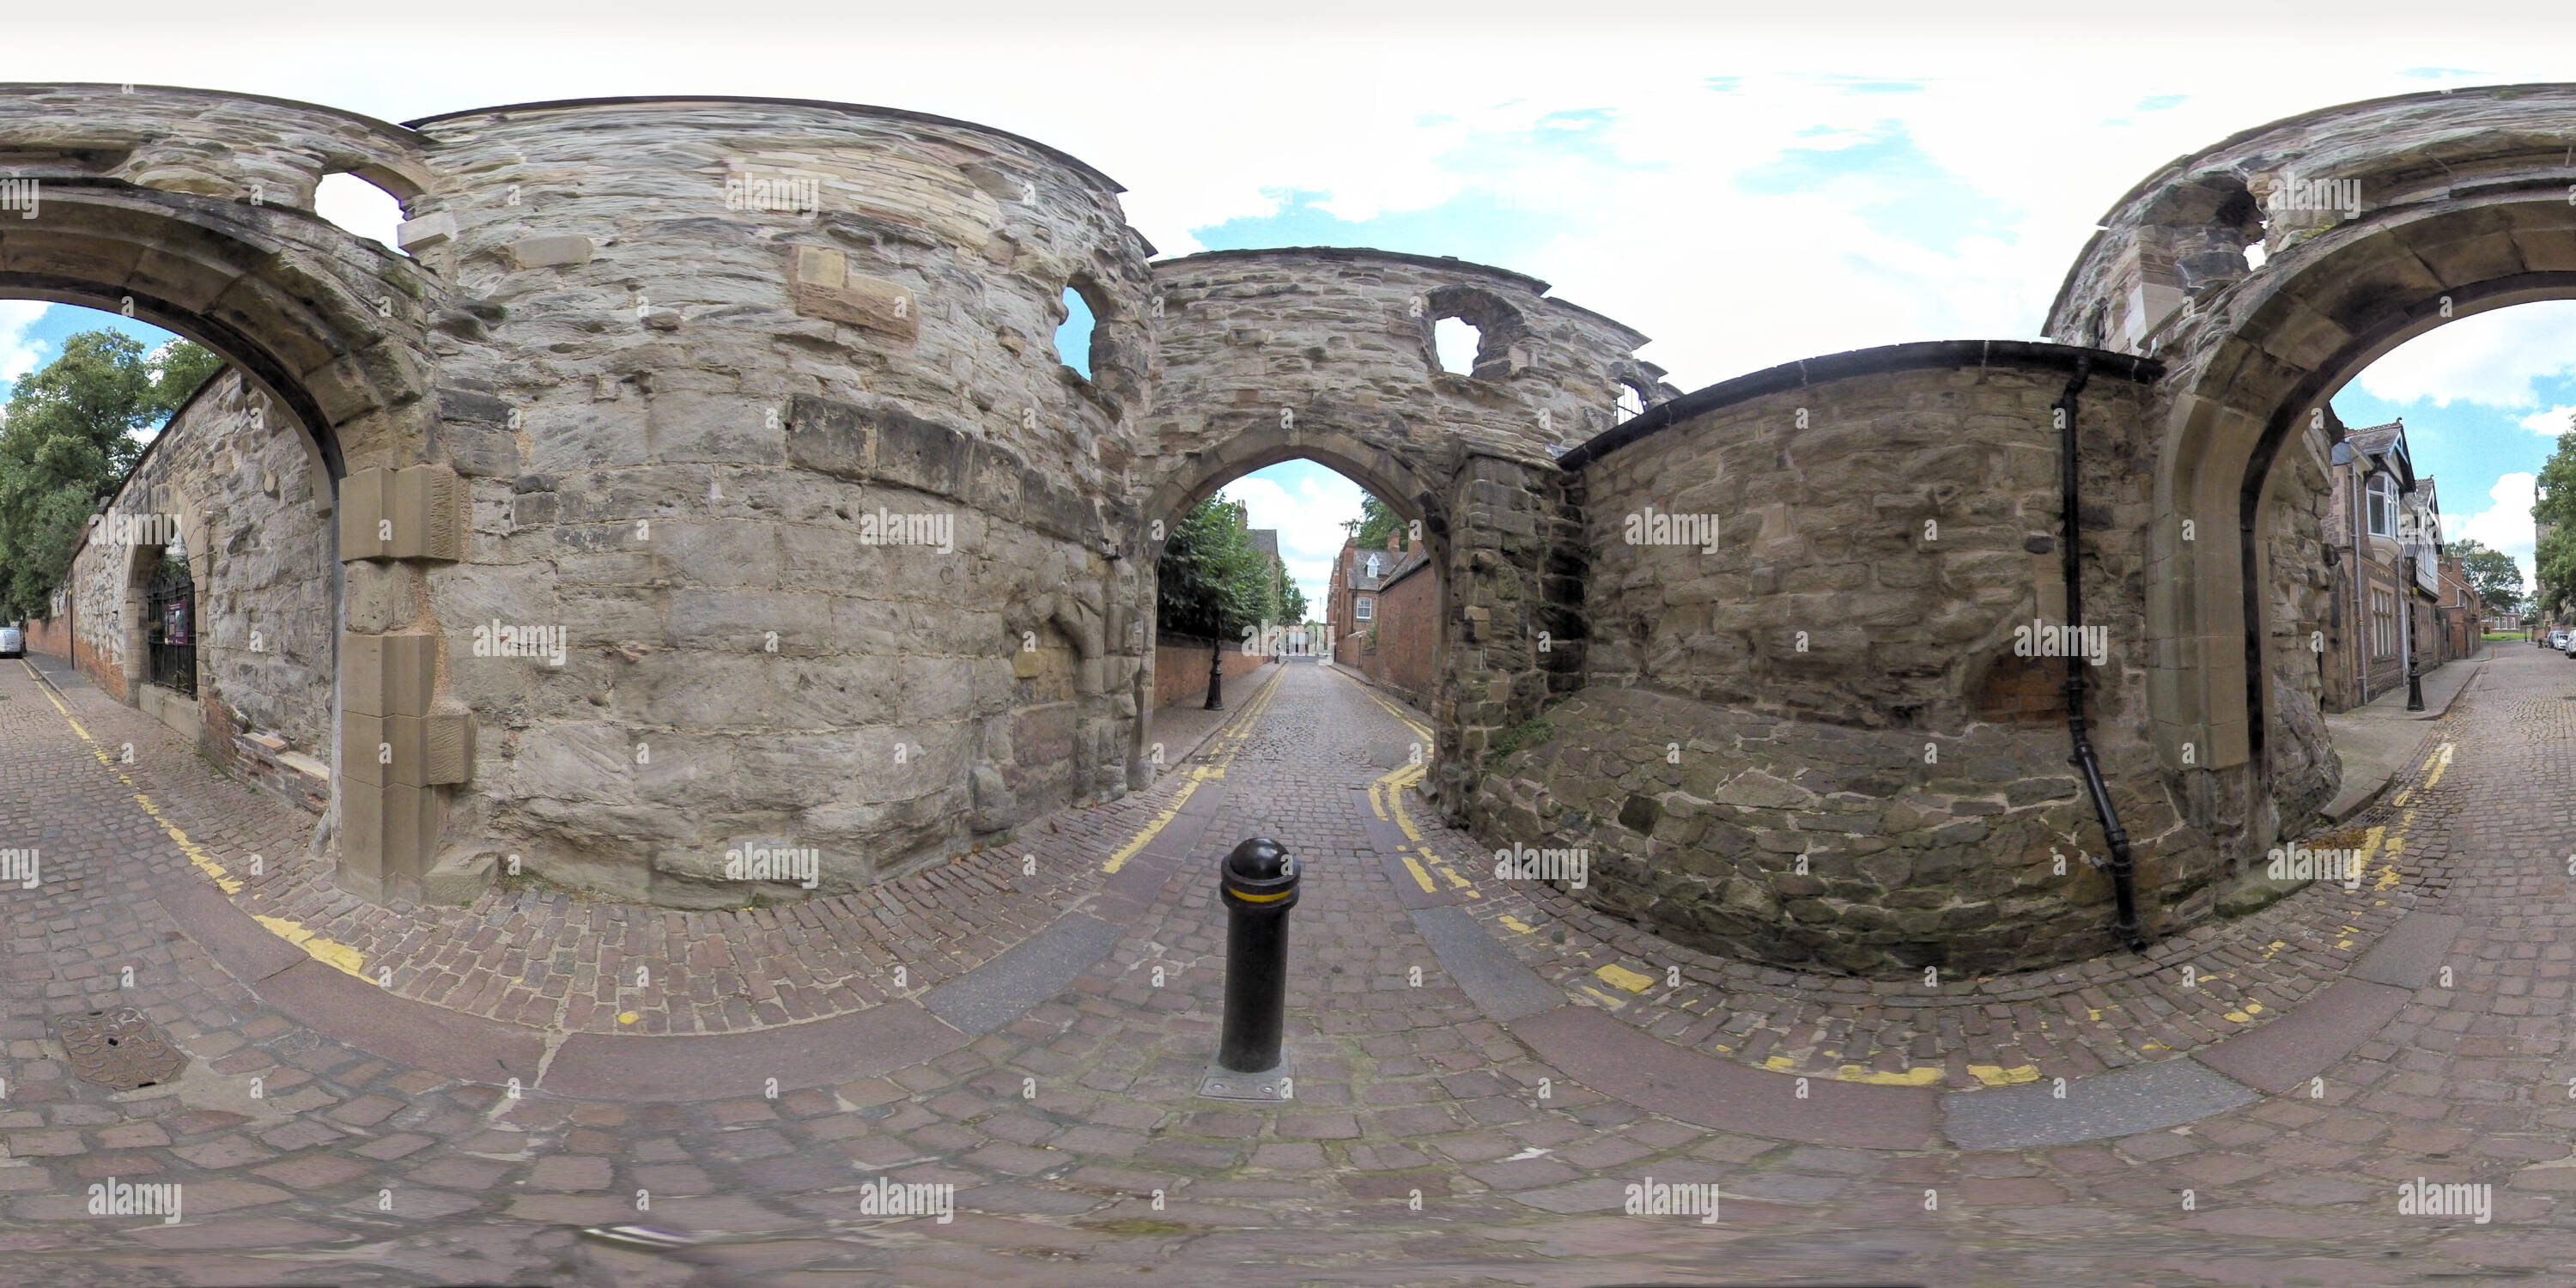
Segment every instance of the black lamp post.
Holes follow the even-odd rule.
[[[2407,585],[2403,597],[2408,658],[2408,698],[2406,710],[2413,712],[2426,710],[2420,683],[2420,649],[2413,630],[2413,596],[2418,576],[2418,557],[2409,553],[2405,563]]]

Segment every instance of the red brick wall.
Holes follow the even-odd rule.
[[[30,619],[24,623],[26,648],[31,651],[69,659],[71,646],[70,618]]]
[[[1204,703],[1207,690],[1210,642],[1179,636],[1160,636],[1157,642],[1155,658],[1155,705],[1157,709],[1184,701]],[[1229,679],[1256,670],[1269,660],[1264,655],[1244,653],[1239,643],[1222,646],[1222,674]]]
[[[1425,567],[1374,593],[1374,620],[1336,643],[1335,663],[1355,669],[1379,685],[1399,693],[1416,706],[1428,710],[1434,697],[1439,602],[1437,573]],[[1370,629],[1375,629],[1375,644],[1369,645]]]
[[[71,659],[89,681],[103,692],[121,702],[127,700],[127,689],[122,664],[85,641],[76,641],[74,655]]]

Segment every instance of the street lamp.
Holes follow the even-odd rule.
[[[2420,683],[2420,655],[2414,639],[2412,601],[2418,575],[2418,557],[2410,553],[2406,558],[2406,586],[2400,600],[2404,610],[2404,627],[2407,658],[2408,698],[2406,710],[2416,712],[2426,710]]]

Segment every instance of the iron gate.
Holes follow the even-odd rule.
[[[196,694],[195,645],[196,641],[193,581],[186,560],[163,557],[146,586],[149,681],[191,696]]]

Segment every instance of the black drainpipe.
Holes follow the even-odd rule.
[[[2075,649],[2068,650],[2064,691],[2073,752],[2069,762],[2079,767],[2107,840],[2116,901],[2115,932],[2131,951],[2142,951],[2146,943],[2137,918],[2130,842],[2110,800],[2087,729],[2084,713],[2084,662]],[[2079,357],[2075,374],[2054,406],[2061,439],[2062,555],[2069,640],[2082,638],[2076,631],[2083,623],[2079,534],[2079,492],[2077,426],[2077,398],[2089,380],[2092,358],[2087,354]]]

